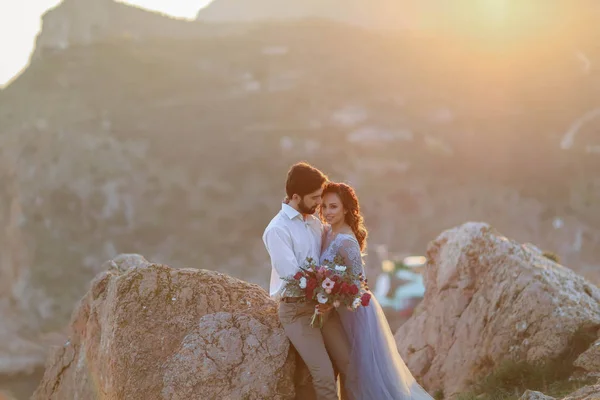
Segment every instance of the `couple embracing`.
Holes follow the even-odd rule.
[[[337,308],[286,292],[284,279],[296,275],[309,258],[324,263],[341,260],[350,272],[356,275],[365,274],[362,256],[366,247],[367,231],[364,225],[357,197],[352,187],[342,183],[330,182],[325,174],[307,163],[299,163],[292,166],[288,172],[285,190],[287,195],[278,214],[270,222],[263,235],[263,240],[271,259],[272,268],[269,294],[279,302],[279,317],[286,334],[310,371],[317,400],[332,400],[340,398],[350,400],[426,400],[433,399],[415,380],[398,353],[394,338],[380,305],[371,292],[371,300],[367,306],[352,310],[342,307]],[[311,327],[311,319],[316,306],[324,321],[321,327]],[[338,375],[340,386],[338,391]]]

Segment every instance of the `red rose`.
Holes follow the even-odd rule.
[[[294,279],[296,280],[300,280],[303,275],[302,272],[298,272],[294,275]]]
[[[313,298],[314,292],[314,288],[309,288],[307,287],[305,296],[307,300],[311,300]]]
[[[355,295],[358,294],[359,290],[357,286],[354,284],[352,284],[349,289],[349,291],[351,295]]]
[[[340,280],[340,276],[338,275],[333,275],[330,279],[334,281],[335,282],[339,281]]]
[[[340,287],[340,292],[341,294],[345,294],[349,293],[349,287],[347,283],[343,281]]]
[[[332,289],[332,294],[336,294],[340,292],[341,286],[342,285],[338,282],[335,282],[334,287]]]
[[[367,293],[364,293],[361,297],[361,303],[363,307],[365,307],[369,305],[371,297],[371,294]]]

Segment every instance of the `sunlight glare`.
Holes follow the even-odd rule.
[[[442,13],[439,17],[439,27],[450,34],[465,38],[475,45],[489,46],[490,50],[498,46],[505,47],[562,29],[566,19],[564,13],[573,12],[573,4],[566,6],[562,3],[536,1],[500,0],[459,0],[446,3]]]

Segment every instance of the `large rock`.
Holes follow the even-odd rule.
[[[571,394],[562,400],[596,400],[600,399],[600,381],[597,384],[584,387]]]
[[[451,395],[467,388],[469,384],[493,370],[496,365],[508,358],[533,362],[551,359],[561,355],[570,345],[575,333],[584,330],[594,332],[600,325],[600,290],[570,270],[546,258],[534,246],[523,246],[504,237],[484,223],[468,223],[442,233],[428,248],[428,263],[425,276],[426,288],[425,298],[413,317],[399,329],[395,336],[400,350],[409,367],[429,390],[443,389],[446,394]]]
[[[54,348],[48,360],[45,375],[33,398],[38,400],[63,399],[259,399],[293,399],[295,394],[293,380],[296,359],[276,316],[277,306],[261,288],[217,272],[187,269],[176,270],[164,265],[146,264],[143,259],[124,257],[122,261],[129,259],[131,264],[125,273],[116,267],[99,275],[73,314],[70,337],[63,346]]]

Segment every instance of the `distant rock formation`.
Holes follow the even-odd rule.
[[[171,18],[165,15],[117,2],[113,0],[63,0],[58,6],[46,12],[42,18],[42,30],[36,41],[36,47],[33,57],[37,58],[45,53],[68,48],[75,45],[85,45],[110,39],[140,40],[150,38],[187,38],[197,36],[202,32],[206,33],[202,26],[192,22]]]
[[[414,316],[399,329],[395,336],[400,350],[409,367],[424,383],[428,389],[443,390],[446,395],[453,395],[466,389],[473,382],[491,372],[495,366],[508,359],[533,363],[557,358],[566,351],[573,351],[571,343],[575,333],[582,330],[596,336],[600,325],[600,289],[568,269],[544,257],[540,251],[529,245],[523,246],[502,236],[488,225],[480,223],[468,223],[442,233],[428,248],[428,263],[425,274],[426,295]]]
[[[29,236],[23,231],[21,222],[24,218],[21,200],[22,196],[13,162],[5,163],[0,161],[0,205],[7,205],[0,208],[0,322],[0,375],[10,375],[18,373],[29,373],[43,365],[46,354],[46,347],[55,342],[61,333],[41,329],[41,320],[47,317],[48,311],[52,306],[52,300],[38,290],[32,285],[31,262],[27,248]]]
[[[37,58],[49,52],[66,49],[75,45],[86,45],[111,39],[143,40],[150,38],[177,38],[186,39],[201,36],[237,33],[244,30],[244,23],[271,21],[289,21],[298,19],[315,18],[324,19],[372,29],[403,29],[422,25],[424,14],[421,9],[428,7],[423,2],[418,5],[390,0],[379,0],[376,5],[365,0],[349,0],[345,2],[338,0],[311,0],[303,2],[272,0],[263,0],[252,3],[231,2],[227,0],[217,0],[205,8],[200,10],[197,17],[198,21],[219,23],[218,26],[201,24],[174,18],[158,13],[110,0],[63,0],[58,6],[46,12],[42,18],[42,30],[37,39],[33,57]],[[236,23],[236,27],[228,26],[228,23]]]

